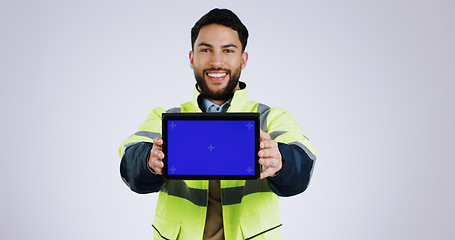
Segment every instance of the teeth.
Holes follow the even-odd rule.
[[[210,77],[217,78],[223,77],[227,74],[225,73],[208,73],[209,78]]]

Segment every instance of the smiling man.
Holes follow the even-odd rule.
[[[266,105],[249,100],[246,96],[246,84],[239,81],[242,69],[246,67],[249,55],[245,51],[249,32],[237,16],[228,9],[213,9],[199,20],[191,30],[192,50],[189,54],[190,65],[193,70],[196,81],[193,100],[178,107],[167,110],[160,108],[154,109],[143,124],[139,126],[138,131],[123,142],[120,148],[121,161],[120,170],[122,178],[131,189],[138,193],[160,192],[153,224],[156,239],[208,239],[212,240],[227,239],[280,239],[279,229],[281,225],[278,214],[278,196],[292,196],[303,192],[308,186],[317,153],[298,125],[286,111],[280,108],[271,108]],[[259,162],[265,169],[258,180],[166,180],[162,177],[163,159],[161,132],[161,114],[166,112],[259,112],[261,124]]]
[[[201,28],[197,37],[193,45],[193,51],[190,52],[190,61],[197,83],[198,89],[205,98],[216,104],[221,105],[232,97],[235,90],[239,90],[239,81],[241,70],[245,68],[248,58],[248,53],[244,52],[237,32],[231,28],[218,24],[211,24]]]

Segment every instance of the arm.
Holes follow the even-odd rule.
[[[313,147],[299,126],[287,112],[281,109],[273,108],[270,112],[267,118],[267,133],[261,134],[261,150],[258,155],[262,158],[258,162],[267,168],[261,175],[261,179],[267,177],[267,181],[271,189],[279,196],[292,196],[303,192],[308,186],[311,177],[312,171],[316,157],[316,153]]]
[[[145,142],[141,142],[131,146],[126,149],[121,161],[120,168],[121,176],[125,183],[129,186],[132,191],[139,193],[145,193],[158,192],[161,188],[164,182],[164,178],[160,175],[153,174],[147,165],[150,153],[153,147],[153,143]]]
[[[276,176],[267,178],[269,185],[274,192],[280,196],[292,196],[300,193],[306,190],[308,186],[310,180],[313,167],[314,163],[306,153],[299,147],[295,145],[290,145],[282,143],[278,143],[278,147],[283,159],[283,166],[280,173]]]
[[[122,178],[132,191],[139,193],[147,193],[159,191],[164,182],[163,176],[152,173],[152,170],[159,174],[162,170],[157,168],[162,166],[162,162],[158,167],[156,164],[156,160],[161,160],[164,156],[161,151],[161,147],[162,141],[160,137],[161,135],[161,114],[166,111],[162,108],[157,108],[151,112],[144,123],[140,125],[137,132],[122,142],[119,152],[121,158],[120,171]]]

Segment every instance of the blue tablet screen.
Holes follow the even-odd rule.
[[[167,123],[167,149],[168,175],[255,175],[255,158],[257,153],[255,151],[255,121],[247,120],[169,120]]]

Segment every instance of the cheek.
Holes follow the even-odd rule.
[[[201,67],[197,65],[193,65],[193,69],[192,67],[194,73],[200,75],[202,78],[203,72],[203,68],[201,68]]]
[[[234,58],[236,59],[232,59],[230,62],[232,68],[233,67],[238,68],[236,67],[241,66],[243,70],[244,66],[244,63],[242,58]]]
[[[206,54],[195,54],[193,58],[193,63],[197,65],[201,65],[205,64],[208,60],[208,58]]]
[[[198,61],[194,60],[191,65],[192,69],[196,71],[200,69],[200,65]]]

